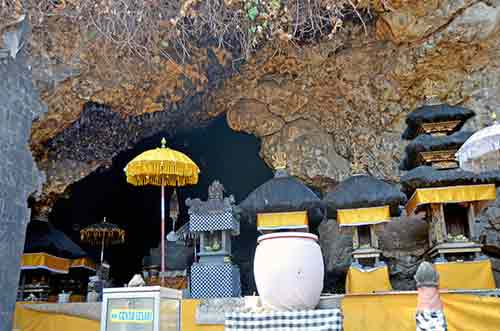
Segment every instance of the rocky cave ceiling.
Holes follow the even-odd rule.
[[[290,172],[320,189],[349,175],[353,153],[358,153],[373,175],[397,181],[399,176],[398,166],[405,144],[400,138],[406,114],[417,106],[431,102],[444,102],[471,107],[478,115],[470,125],[476,128],[487,123],[487,113],[500,105],[500,1],[445,0],[423,1],[394,1],[388,11],[374,12],[366,33],[360,23],[348,23],[330,40],[302,46],[289,45],[280,49],[263,47],[241,66],[237,54],[208,45],[197,48],[190,61],[182,64],[156,56],[151,65],[146,65],[138,58],[97,52],[82,39],[78,25],[66,24],[64,17],[53,17],[43,32],[34,28],[30,62],[35,83],[49,112],[33,123],[31,146],[40,169],[46,173],[46,183],[36,197],[38,208],[48,207],[72,184],[102,166],[108,165],[117,154],[143,139],[161,131],[176,133],[206,125],[216,116],[225,114],[232,129],[253,134],[262,139],[261,156],[267,163],[278,149],[287,152]]]

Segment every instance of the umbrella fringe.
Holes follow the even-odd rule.
[[[121,243],[125,241],[125,231],[120,229],[120,230],[115,229],[110,231],[111,230],[91,229],[86,230],[81,230],[81,240],[93,244],[101,244],[103,239],[106,245],[113,243]]]
[[[162,161],[155,161],[144,160],[131,163],[127,168],[127,181],[133,185],[142,186],[150,184],[160,186],[180,186],[190,184],[196,184],[198,181],[199,168],[194,164],[182,162]]]

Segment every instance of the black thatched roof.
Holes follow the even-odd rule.
[[[458,106],[452,106],[445,104],[441,104],[439,105],[432,105],[419,107],[408,115],[406,121],[407,127],[402,136],[403,139],[410,140],[416,138],[418,126],[423,123],[428,123],[444,121],[462,120],[464,124],[471,117],[475,116],[475,112],[466,108]],[[461,129],[461,126],[456,129]]]
[[[323,200],[328,208],[328,213],[330,217],[336,217],[336,213],[337,209],[346,209],[374,207],[388,205],[391,207],[391,215],[395,216],[399,214],[399,206],[405,204],[406,198],[403,193],[399,190],[397,186],[371,176],[363,175],[349,177],[345,180],[336,186],[333,191],[327,193]]]
[[[433,136],[425,134],[424,135],[420,135],[406,146],[404,158],[401,160],[400,167],[401,170],[410,170],[418,166],[417,162],[418,160],[418,153],[422,152],[435,151],[450,149],[459,149],[462,144],[474,133],[472,132],[465,131],[463,132],[457,132],[448,136]]]
[[[43,252],[63,258],[77,258],[87,256],[87,253],[75,243],[61,231],[56,229],[53,225],[45,221],[32,220],[27,227],[26,240],[25,242],[24,253],[39,253]]]
[[[307,210],[311,221],[311,217],[317,220],[321,215],[322,201],[311,189],[301,182],[283,172],[278,172],[274,177],[258,187],[252,192],[238,205],[243,212],[252,216],[258,213],[275,212],[286,212]]]
[[[400,178],[403,190],[409,198],[417,188],[439,187],[446,186],[466,185],[477,184],[493,184],[500,185],[500,170],[484,172],[479,174],[459,169],[441,170],[437,170],[428,166],[420,166],[410,171]]]

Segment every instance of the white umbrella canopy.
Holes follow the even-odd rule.
[[[496,170],[500,169],[500,123],[494,121],[493,125],[489,126],[474,133],[459,149],[456,154],[457,158],[462,169],[478,173],[479,172]],[[494,113],[491,117],[496,121],[496,116]]]

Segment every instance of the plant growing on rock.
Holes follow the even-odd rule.
[[[133,54],[149,61],[157,56],[163,56],[181,61],[188,59],[199,46],[213,45],[226,49],[247,59],[256,49],[269,42],[304,43],[316,41],[324,37],[333,38],[347,17],[356,17],[364,24],[362,16],[358,7],[367,9],[373,1],[385,6],[385,0],[146,0],[142,1],[132,0],[27,0],[21,9],[19,0],[0,0],[2,14],[15,10],[27,13],[35,28],[43,28],[49,20],[66,19],[77,25],[82,39],[85,43],[98,45],[97,49],[104,51],[118,50],[120,53]]]

